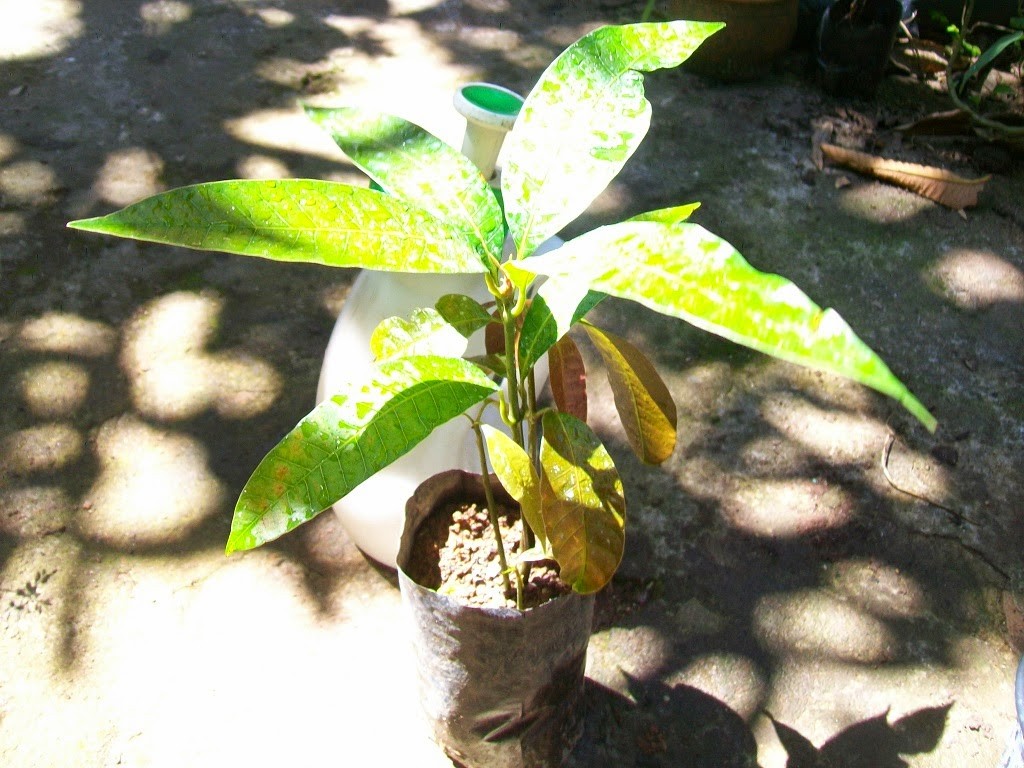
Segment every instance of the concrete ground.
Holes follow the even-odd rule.
[[[223,548],[234,499],[258,459],[312,404],[323,347],[354,274],[115,241],[66,231],[66,220],[107,211],[169,186],[227,177],[302,176],[357,180],[330,142],[303,121],[295,102],[384,104],[457,143],[463,127],[449,104],[455,85],[482,78],[525,92],[558,50],[600,22],[636,20],[645,4],[410,0],[0,0],[0,735],[0,764],[12,768],[140,766],[446,765],[419,725],[395,579],[363,557],[330,514],[263,550],[225,558]],[[1019,153],[974,140],[899,139],[891,128],[947,104],[925,84],[891,78],[874,101],[843,101],[823,95],[795,52],[761,82],[725,86],[679,71],[647,78],[655,120],[645,147],[569,236],[594,223],[673,203],[703,200],[697,220],[731,241],[759,268],[784,274],[845,317],[939,417],[940,431],[930,437],[893,404],[854,385],[769,360],[624,304],[602,304],[601,320],[653,354],[680,405],[681,445],[663,469],[650,471],[631,458],[605,404],[595,406],[595,428],[608,440],[627,485],[632,520],[623,570],[600,599],[590,656],[586,735],[572,759],[575,766],[995,766],[1010,731],[1012,677],[1024,631],[1021,567],[1024,422],[1024,167]],[[977,208],[962,216],[913,195],[809,160],[815,131],[852,145],[991,178]],[[893,434],[886,478],[881,461]]]

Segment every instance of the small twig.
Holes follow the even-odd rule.
[[[888,464],[892,448],[896,439],[895,433],[890,431],[882,450],[881,459],[881,467],[884,475],[889,484],[896,490],[915,499],[919,500],[944,511],[950,515],[961,524],[965,523],[978,528],[980,524],[957,510],[903,487],[896,483],[889,470]],[[946,533],[925,531],[914,529],[915,533],[928,537],[944,539],[955,542],[974,555],[1005,580],[1009,582],[1011,578],[1004,570],[997,565],[982,551],[968,543],[958,536]]]
[[[473,431],[475,436],[482,473],[482,481],[485,494],[489,518],[496,540],[496,545],[505,595],[511,594],[512,586],[509,579],[509,570],[502,538],[499,518],[487,467],[486,452],[480,422],[473,422]],[[522,590],[521,585],[517,583],[517,603],[521,608],[522,598]]]
[[[890,431],[882,451],[881,466],[885,478],[894,489],[911,497],[943,510],[961,520],[976,525],[956,510],[932,499],[900,486],[893,478],[888,467],[889,458],[896,438],[895,433]]]

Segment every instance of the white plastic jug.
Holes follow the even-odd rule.
[[[437,428],[414,449],[360,485],[334,505],[334,511],[358,548],[382,564],[394,567],[404,520],[405,503],[422,480],[446,469],[480,470],[474,438],[466,420],[459,418]],[[368,344],[373,331],[382,320],[395,316],[408,317],[415,308],[433,307],[440,296],[449,293],[463,293],[483,302],[490,299],[481,275],[452,275],[408,274],[365,271],[358,276],[348,294],[326,348],[317,394],[318,404],[347,381],[365,378],[373,363]],[[462,87],[456,97],[456,108],[467,102],[467,94],[473,99],[472,114],[467,116],[467,133],[463,150],[488,178],[492,174],[504,134],[511,128],[514,117],[509,119],[509,99],[513,97],[521,104],[522,98],[505,89],[477,82]],[[487,127],[486,99],[480,98],[486,88],[497,89],[489,96],[498,100],[492,126]],[[469,354],[483,354],[483,331],[471,338]],[[543,387],[547,379],[547,366],[536,366],[537,388]],[[551,250],[563,244],[556,236],[542,245],[539,251]],[[481,130],[492,134],[481,138]]]

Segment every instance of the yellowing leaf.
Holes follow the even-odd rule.
[[[520,504],[521,512],[535,535],[539,547],[546,551],[548,547],[546,530],[541,512],[541,495],[539,479],[527,452],[506,434],[488,425],[483,425],[482,430],[492,468],[506,491]]]
[[[976,206],[979,193],[992,176],[986,176],[975,179],[964,178],[943,169],[911,163],[890,160],[828,144],[822,144],[821,149],[824,156],[833,162],[864,174],[895,184],[955,210]]]
[[[700,202],[676,206],[649,211],[639,214],[630,218],[629,221],[650,221],[668,224],[676,224],[685,221],[700,207],[701,203]]]
[[[586,373],[583,359],[574,341],[568,336],[564,336],[548,350],[549,372],[549,382],[554,400],[559,410],[568,413],[585,422],[587,417],[587,404]]]
[[[553,557],[559,564],[561,578],[576,591],[585,594],[598,591],[611,579],[621,560],[624,548],[625,503],[621,481],[610,455],[597,437],[585,424],[569,414],[548,411],[542,421],[544,435],[541,450],[542,511]]]
[[[676,441],[676,407],[668,389],[654,367],[642,352],[624,339],[584,322],[584,327],[604,360],[613,392],[615,404],[630,444],[637,456],[647,464],[660,464],[672,454]]]

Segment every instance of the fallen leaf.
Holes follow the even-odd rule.
[[[845,176],[838,176],[835,181],[835,189],[841,189],[851,185],[851,182],[849,178]]]
[[[991,176],[986,176],[976,179],[967,179],[940,168],[905,162],[890,160],[828,144],[822,144],[821,148],[824,156],[832,162],[862,173],[900,186],[955,210],[975,206],[980,192]]]
[[[914,74],[924,75],[944,72],[949,64],[944,47],[929,40],[916,39],[906,44],[896,46],[892,53],[892,58],[899,64],[905,67]]]
[[[972,127],[972,120],[970,115],[967,111],[960,109],[951,110],[931,113],[913,122],[897,126],[896,130],[908,135],[938,135],[943,136],[969,134]]]

